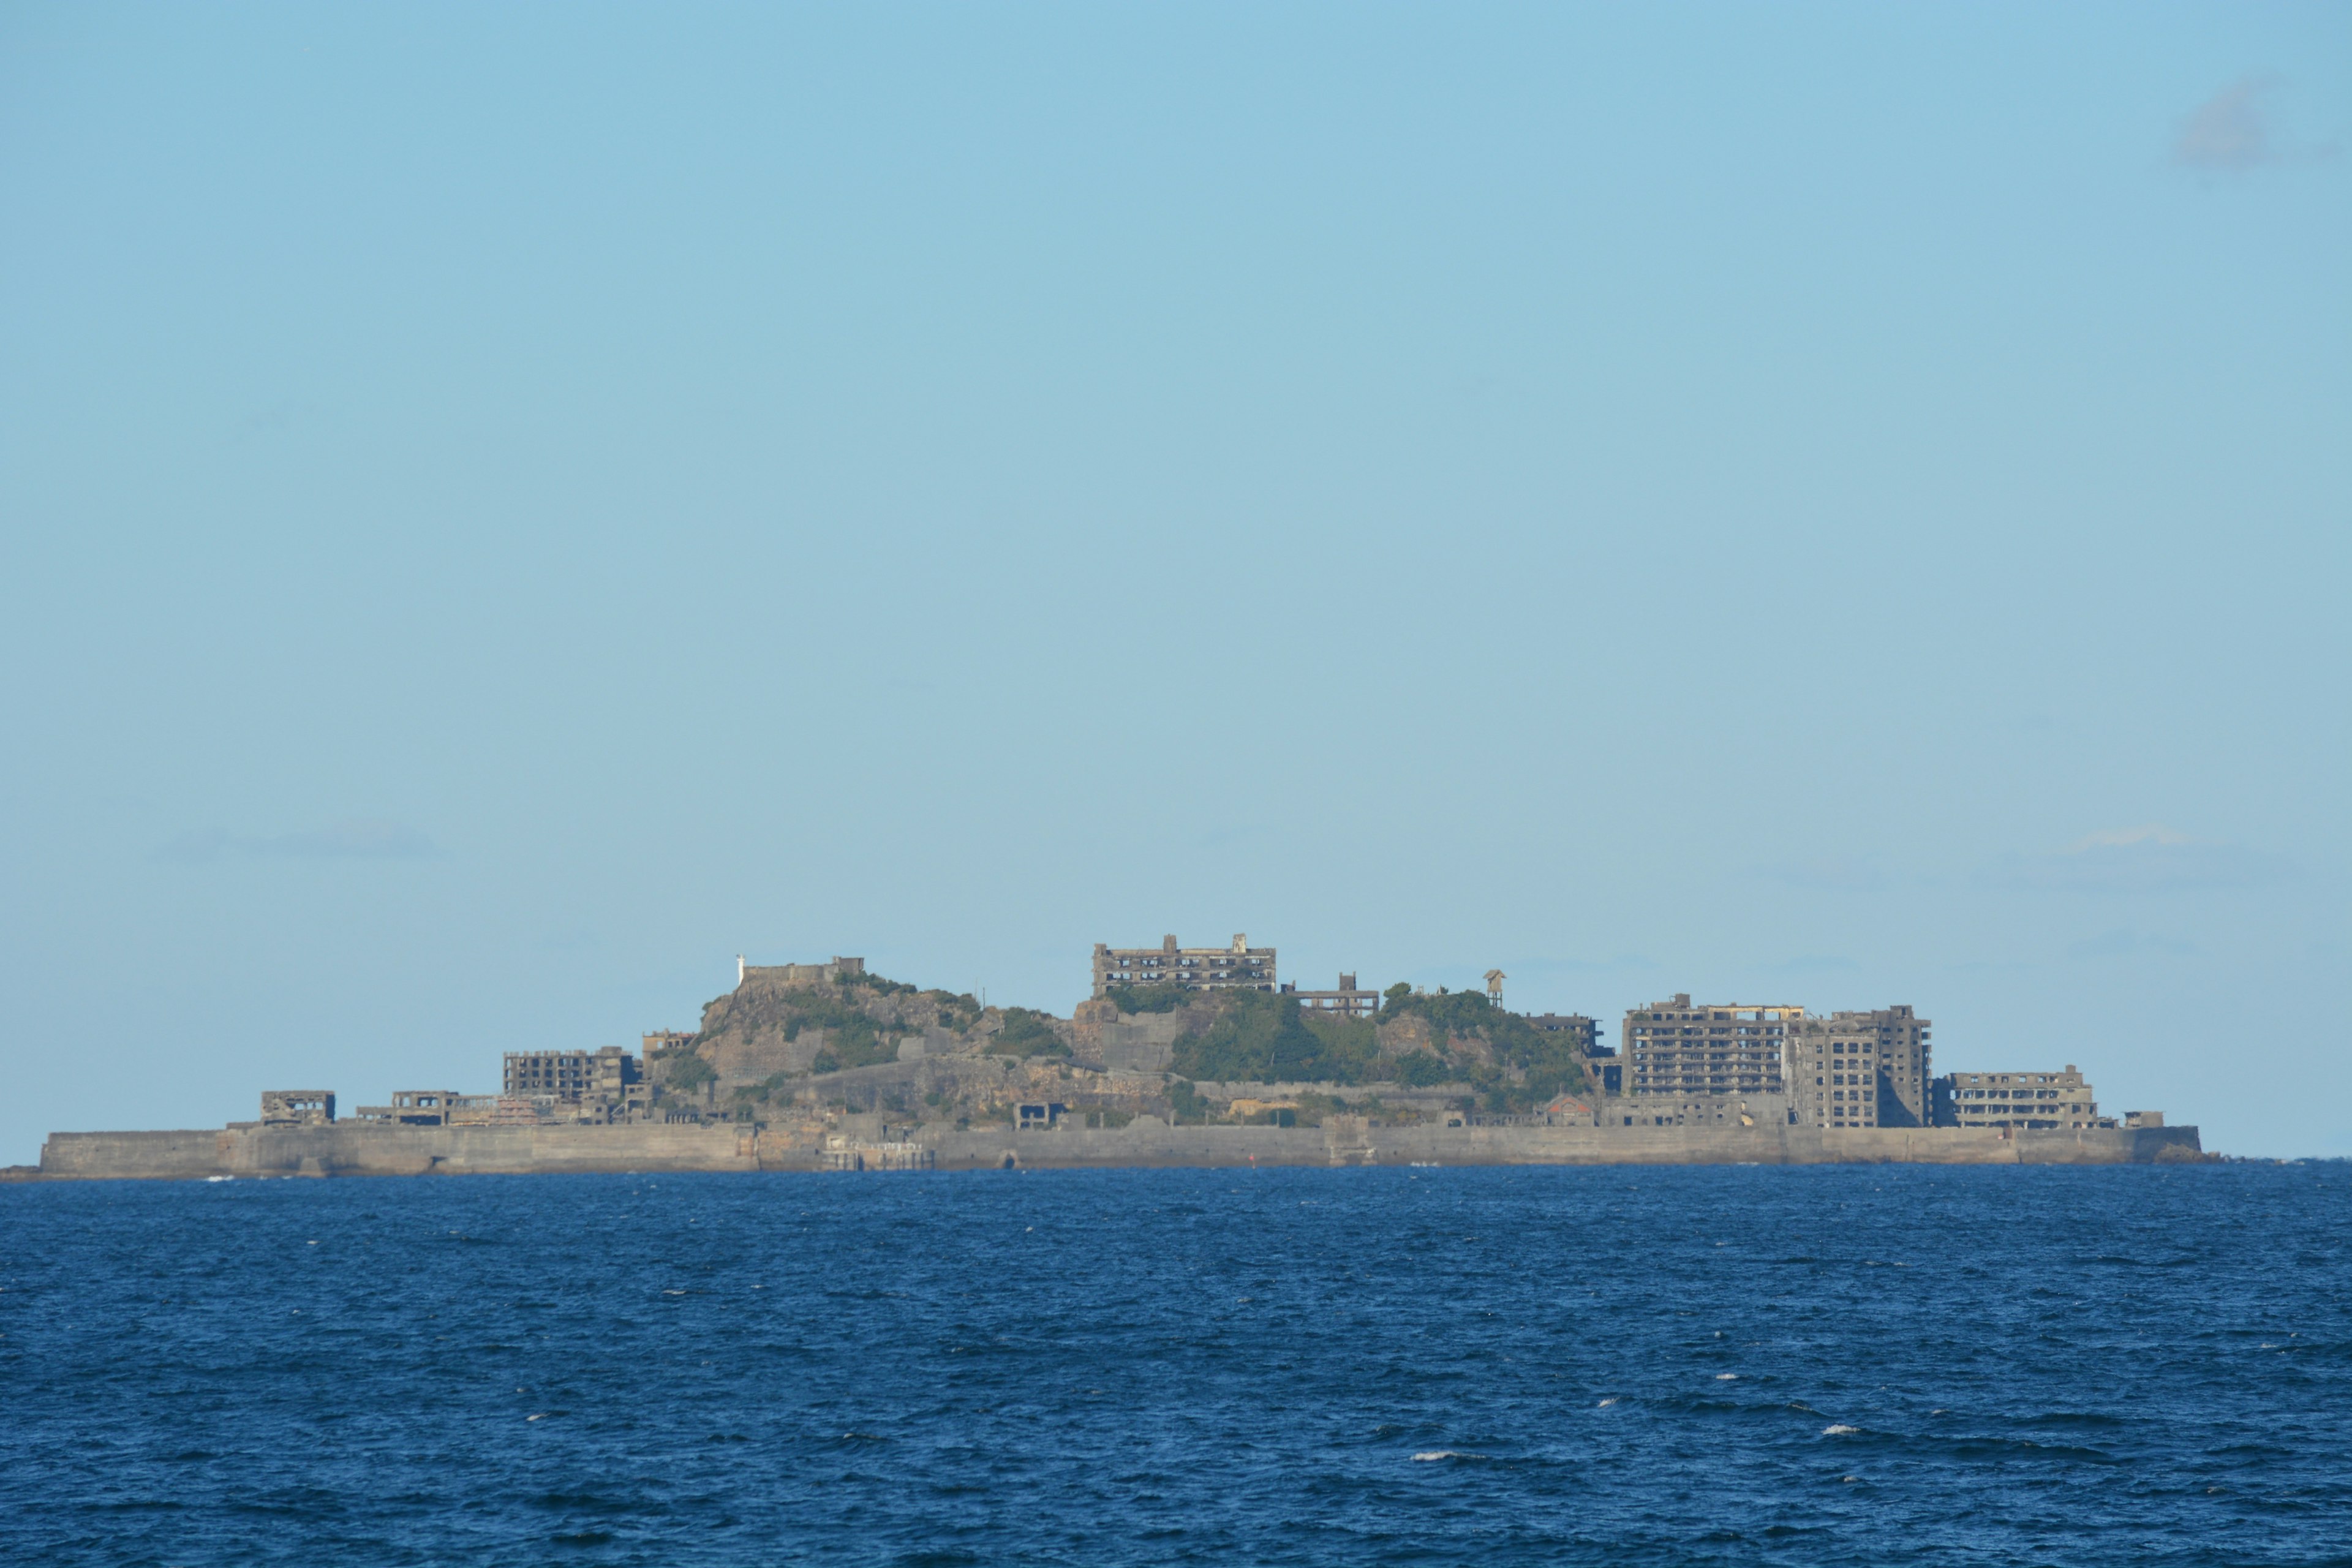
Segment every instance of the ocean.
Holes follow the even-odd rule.
[[[556,1176],[0,1186],[0,1562],[51,1564],[2201,1563],[2352,1563],[2352,1165],[2327,1163],[2113,1168],[1748,1167],[993,1172],[951,1174]]]

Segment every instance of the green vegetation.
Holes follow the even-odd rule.
[[[1210,1113],[1208,1103],[1197,1092],[1192,1083],[1180,1079],[1170,1084],[1169,1094],[1173,1120],[1180,1124],[1199,1124],[1207,1121]]]
[[[684,1093],[694,1091],[715,1080],[717,1074],[712,1066],[693,1049],[689,1048],[669,1053],[665,1059],[664,1086],[671,1091]]]
[[[1122,1013],[1136,1015],[1171,1012],[1181,1007],[1192,994],[1187,987],[1174,982],[1162,982],[1141,986],[1121,984],[1107,987],[1105,994]]]
[[[866,1012],[854,986],[845,984],[835,995],[817,989],[794,992],[791,1003],[791,1016],[783,1027],[786,1041],[795,1040],[805,1028],[823,1028],[827,1037],[812,1064],[813,1072],[826,1073],[897,1059],[898,1037],[914,1031],[879,1023]],[[911,994],[913,988],[864,975],[856,979],[856,985],[894,987]]]
[[[1418,1086],[1447,1081],[1459,1075],[1442,1057],[1422,1050],[1385,1053],[1370,1020],[1320,1017],[1304,1012],[1295,998],[1239,990],[1223,994],[1220,1016],[1208,1029],[1181,1036],[1175,1044],[1172,1068],[1193,1079],[1215,1081],[1361,1083],[1388,1080]],[[1435,1032],[1442,1046],[1446,1035]]]
[[[1407,1087],[1428,1087],[1445,1082],[1454,1076],[1454,1071],[1443,1058],[1432,1052],[1413,1051],[1395,1058],[1396,1065],[1392,1081]]]
[[[1472,1084],[1486,1110],[1496,1112],[1520,1111],[1546,1102],[1562,1092],[1585,1092],[1586,1078],[1574,1059],[1570,1037],[1538,1031],[1521,1016],[1496,1007],[1483,994],[1475,992],[1416,994],[1402,984],[1384,992],[1381,1020],[1387,1024],[1419,1015],[1441,1043],[1449,1037],[1482,1037],[1491,1049],[1494,1066],[1480,1064],[1460,1073]],[[1444,1082],[1443,1076],[1399,1081]]]
[[[1418,1016],[1427,1031],[1433,1049],[1398,1048],[1393,1033],[1385,1047],[1372,1021],[1321,1017],[1303,1012],[1296,998],[1247,991],[1219,993],[1214,1021],[1177,1039],[1171,1068],[1185,1079],[1232,1082],[1360,1084],[1390,1080],[1412,1088],[1466,1080],[1491,1111],[1520,1110],[1585,1086],[1567,1037],[1546,1034],[1473,992],[1419,994],[1401,984],[1385,993],[1380,1025],[1390,1026]],[[1457,1049],[1457,1041],[1483,1041],[1484,1049]],[[1171,1094],[1181,1119],[1187,1102]]]
[[[1218,1081],[1288,1082],[1325,1081],[1357,1082],[1378,1051],[1370,1025],[1305,1020],[1296,998],[1237,989],[1219,994],[1220,1014],[1205,1031],[1189,1031],[1175,1042],[1172,1069],[1188,1079]]]
[[[956,994],[941,991],[931,991],[920,994],[938,1008],[938,1023],[941,1027],[959,1034],[969,1032],[979,1020],[982,1011],[981,1004],[970,994]]]
[[[1025,1059],[1038,1055],[1068,1057],[1069,1047],[1052,1026],[1052,1016],[1026,1008],[1013,1007],[1003,1009],[1003,1025],[987,1046],[987,1054],[1009,1056]]]
[[[763,1106],[771,1102],[794,1076],[779,1071],[758,1084],[739,1086],[730,1091],[736,1114],[745,1119],[751,1119],[753,1101]]]
[[[911,984],[895,981],[869,973],[836,973],[835,979],[835,984],[845,988],[861,986],[882,995],[918,994],[918,988]]]

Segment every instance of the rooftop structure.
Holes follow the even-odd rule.
[[[1103,996],[1111,986],[1173,984],[1194,989],[1249,989],[1271,993],[1276,990],[1276,951],[1274,947],[1252,948],[1244,934],[1237,933],[1228,947],[1218,949],[1181,949],[1175,935],[1167,935],[1158,949],[1115,950],[1097,942],[1093,952],[1093,996]]]
[[[1300,991],[1289,983],[1279,985],[1279,994],[1297,998],[1303,1011],[1354,1018],[1373,1018],[1379,1011],[1381,997],[1376,989],[1359,987],[1354,973],[1339,973],[1337,989],[1329,991]]]
[[[843,976],[862,975],[865,972],[865,960],[861,957],[836,955],[824,964],[751,965],[739,954],[739,987],[748,979],[756,977],[790,985],[810,985],[830,983]]]

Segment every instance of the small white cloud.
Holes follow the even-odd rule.
[[[2242,173],[2276,161],[2279,155],[2271,133],[2263,100],[2276,85],[2276,78],[2265,74],[2250,74],[2223,89],[2184,120],[2174,141],[2173,161],[2180,166],[2213,173]]]

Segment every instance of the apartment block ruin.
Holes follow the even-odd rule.
[[[1276,948],[1251,948],[1244,934],[1237,933],[1226,948],[1180,948],[1176,935],[1167,935],[1158,949],[1112,949],[1103,942],[1095,944],[1092,964],[1094,997],[1101,997],[1114,985],[1178,984],[1192,989],[1249,989],[1271,993],[1277,989]]]
[[[1822,1127],[1923,1127],[1930,1124],[1933,1111],[1929,1073],[1931,1027],[1908,1006],[1896,1005],[1866,1012],[1836,1012],[1824,1016],[1800,1016],[1790,1027],[1788,1066],[1795,1122]]]
[[[1678,1125],[1703,1112],[1685,1104],[1669,1112],[1668,1102],[1779,1097],[1785,1092],[1784,1051],[1788,1031],[1804,1013],[1794,1005],[1732,1003],[1694,1005],[1688,994],[1627,1013],[1622,1026],[1620,1062],[1623,1097],[1643,1102],[1642,1109],[1626,1110],[1630,1124]]]
[[[1939,1126],[2042,1130],[2116,1127],[2115,1118],[2100,1116],[2093,1089],[2072,1063],[2056,1072],[1953,1073],[1933,1080],[1933,1121]],[[2135,1119],[2158,1113],[2134,1112]]]
[[[504,1057],[500,1106],[493,1120],[501,1122],[521,1120],[515,1108],[522,1104],[535,1108],[534,1120],[607,1121],[626,1120],[649,1104],[650,1085],[646,1082],[641,1059],[618,1046],[592,1050],[509,1052]]]

